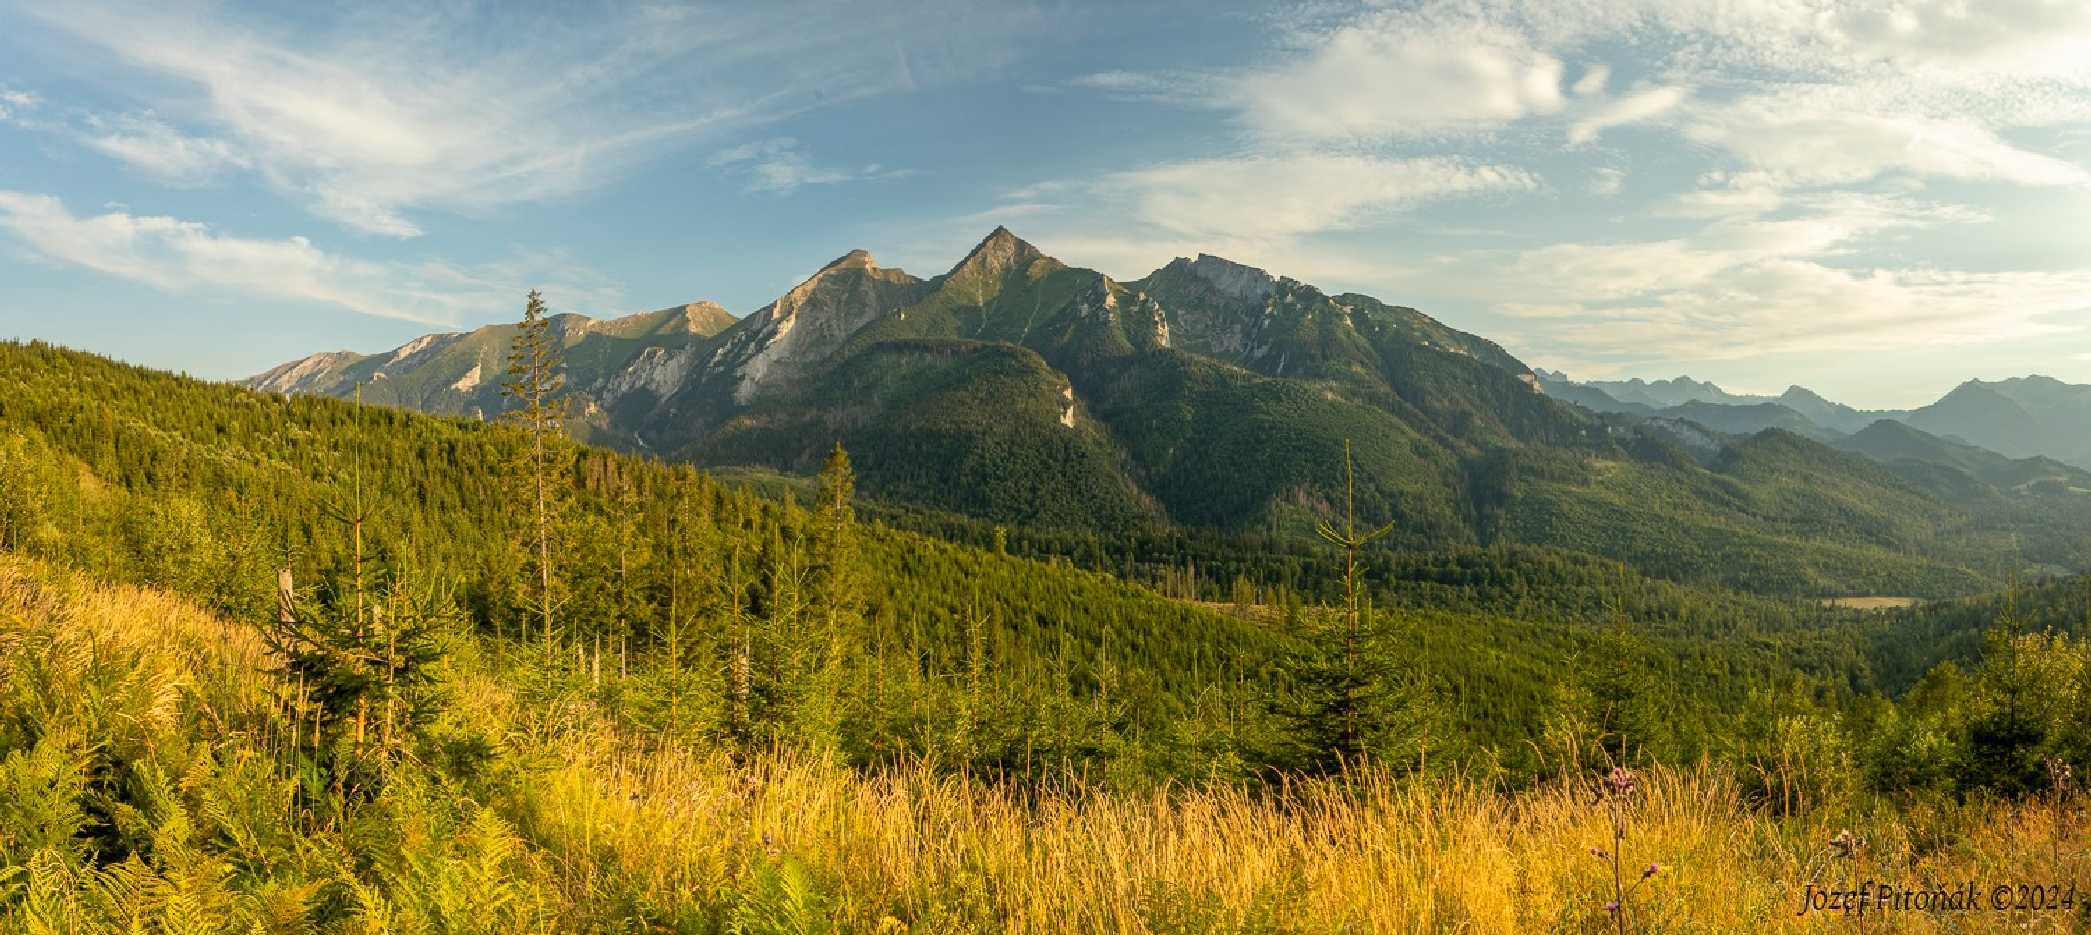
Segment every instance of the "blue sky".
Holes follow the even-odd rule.
[[[533,285],[559,309],[603,316],[710,298],[743,315],[851,247],[924,276],[942,271],[998,222],[1065,260],[1133,280],[1175,256],[1211,252],[1337,290],[1367,291],[1496,339],[1529,362],[1587,377],[1691,375],[1749,392],[1802,383],[1859,406],[1920,405],[1965,379],[2041,373],[2091,383],[2091,4],[2042,0],[1612,0],[1366,4],[827,2],[715,5],[361,5],[340,14],[229,4],[0,3],[0,336],[41,338],[203,376],[235,378],[319,349],[382,350],[422,333],[514,319]]]

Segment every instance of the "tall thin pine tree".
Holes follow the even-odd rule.
[[[1345,561],[1344,585],[1346,606],[1342,643],[1343,668],[1347,676],[1342,683],[1339,709],[1342,718],[1341,749],[1347,754],[1354,754],[1363,748],[1360,723],[1360,693],[1370,680],[1364,676],[1361,654],[1366,616],[1369,612],[1360,586],[1359,553],[1363,547],[1390,534],[1393,523],[1362,532],[1357,528],[1354,469],[1350,441],[1346,439],[1344,448],[1345,486],[1344,525],[1340,531],[1327,521],[1317,525],[1319,537],[1343,550]]]
[[[552,562],[554,530],[562,478],[554,476],[558,454],[557,434],[562,430],[562,408],[559,401],[564,384],[558,347],[550,331],[550,322],[540,293],[534,289],[529,293],[523,318],[511,349],[503,394],[521,404],[507,415],[528,433],[529,440],[516,475],[531,510],[532,522],[525,550],[530,556],[530,577],[535,579],[536,593],[525,606],[538,617],[548,660],[555,646],[555,578]]]

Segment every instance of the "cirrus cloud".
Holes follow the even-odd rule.
[[[323,216],[355,229],[398,237],[418,236],[422,211],[476,212],[508,204],[573,195],[693,137],[754,125],[821,107],[971,76],[1013,57],[1012,37],[1037,18],[1026,6],[984,6],[945,0],[865,18],[841,0],[802,0],[782,4],[511,11],[488,17],[476,2],[422,9],[375,6],[337,12],[332,28],[295,33],[235,20],[232,12],[106,0],[23,7],[63,56],[104,62],[130,79],[122,87],[151,113],[147,117],[95,117],[82,136],[90,147],[158,177],[191,181],[222,168],[249,168],[265,183]]]
[[[556,255],[519,256],[508,261],[466,267],[435,261],[381,263],[358,259],[322,249],[305,236],[264,239],[234,237],[202,223],[157,215],[136,215],[120,209],[89,216],[75,215],[59,198],[0,189],[0,227],[40,260],[79,266],[174,293],[233,293],[331,306],[365,315],[445,326],[458,325],[512,305],[520,291],[535,283],[561,296],[563,306],[597,309],[616,305],[621,292],[568,257]]]
[[[1092,190],[1107,198],[1125,200],[1136,218],[1158,229],[1181,235],[1257,240],[1280,240],[1367,224],[1419,202],[1459,196],[1537,189],[1539,180],[1521,169],[1445,158],[1392,159],[1343,154],[1304,154],[1202,159],[1156,165],[1107,175]]]

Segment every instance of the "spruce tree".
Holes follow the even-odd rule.
[[[862,643],[863,575],[859,562],[853,501],[855,480],[848,454],[838,441],[820,474],[819,499],[815,516],[815,599],[819,623],[818,632],[812,634],[811,693],[802,714],[806,731],[817,743],[833,743],[842,719],[842,693],[847,683],[843,668]]]
[[[1363,727],[1360,716],[1365,694],[1371,691],[1373,682],[1366,657],[1368,599],[1362,592],[1358,558],[1363,547],[1388,535],[1394,527],[1391,523],[1360,533],[1356,518],[1354,469],[1350,441],[1345,440],[1345,507],[1343,527],[1340,531],[1327,522],[1317,524],[1317,535],[1343,550],[1345,609],[1340,639],[1342,648],[1340,676],[1332,685],[1342,692],[1335,699],[1341,720],[1339,750],[1353,754],[1363,751]]]
[[[1285,659],[1294,695],[1276,712],[1289,727],[1288,736],[1293,749],[1284,757],[1300,768],[1317,772],[1335,771],[1373,752],[1386,749],[1405,715],[1415,715],[1420,709],[1396,683],[1387,665],[1380,627],[1365,590],[1360,560],[1361,550],[1392,532],[1392,523],[1361,530],[1357,522],[1354,470],[1348,441],[1345,446],[1345,491],[1341,527],[1325,521],[1317,526],[1319,536],[1342,551],[1344,562],[1344,605],[1338,614],[1321,613],[1310,623],[1300,646]]]
[[[511,348],[503,394],[519,403],[507,415],[527,433],[527,442],[512,473],[520,506],[528,511],[529,523],[522,542],[525,559],[525,579],[534,590],[520,602],[527,613],[537,617],[549,660],[555,643],[556,575],[553,562],[555,532],[564,481],[559,468],[562,452],[558,436],[563,422],[560,395],[564,388],[559,349],[550,331],[550,319],[540,293],[533,289],[528,295],[524,315]]]

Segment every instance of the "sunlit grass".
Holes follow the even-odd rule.
[[[993,932],[1613,932],[1611,866],[1590,852],[1612,844],[1611,821],[1583,780],[1505,793],[1456,779],[1411,780],[1368,771],[1342,783],[1298,782],[1272,790],[1175,788],[1116,793],[1069,776],[1026,792],[925,765],[867,773],[785,752],[738,765],[706,749],[648,744],[615,730],[613,714],[585,692],[545,693],[500,662],[459,655],[440,732],[487,739],[500,754],[462,776],[414,763],[375,800],[341,822],[296,816],[291,781],[269,765],[285,731],[273,718],[264,648],[249,630],[152,591],[87,583],[44,567],[0,557],[0,932],[500,931]],[[2073,911],[1867,914],[1868,932],[2081,931],[2091,924],[2091,829],[2080,800],[1847,806],[1788,817],[1749,807],[1738,779],[1715,768],[1643,770],[1626,806],[1625,871],[1661,868],[1623,907],[1629,932],[1791,932],[1854,928],[1859,920],[1798,915],[1806,885],[1975,886],[1985,902],[1997,884],[2076,884]]]

